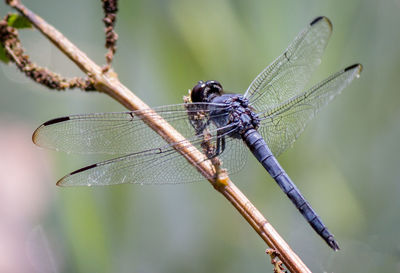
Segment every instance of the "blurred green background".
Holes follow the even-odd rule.
[[[320,67],[313,79],[313,83],[348,65],[359,62],[365,66],[362,75],[312,121],[293,148],[280,157],[280,162],[336,237],[342,249],[336,254],[319,238],[259,164],[251,157],[243,171],[231,178],[260,210],[313,272],[400,272],[400,167],[399,163],[400,145],[400,76],[400,0],[337,1],[222,1],[153,1],[120,1],[116,30],[120,36],[114,66],[122,82],[151,106],[182,102],[182,96],[199,80],[215,79],[221,82],[227,91],[242,93],[258,73],[281,53],[300,31],[316,16],[325,15],[333,21],[334,31]],[[12,65],[0,64],[0,268],[2,272],[272,272],[269,257],[265,255],[266,245],[225,199],[220,196],[207,182],[170,186],[151,186],[127,185],[93,188],[57,188],[54,183],[65,174],[102,158],[85,157],[42,150],[31,143],[31,134],[36,127],[48,119],[69,114],[126,110],[104,94],[75,91],[57,92],[51,91],[28,80]],[[65,1],[24,1],[26,5],[57,28],[96,62],[104,63],[104,37],[100,1]],[[67,76],[82,75],[77,68],[36,31],[20,31],[24,45],[34,61]],[[2,17],[10,9],[2,2],[0,7]]]

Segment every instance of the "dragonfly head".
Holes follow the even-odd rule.
[[[217,81],[210,80],[205,82],[203,81],[199,81],[192,89],[190,94],[192,102],[211,102],[215,97],[220,96],[222,95],[223,91],[222,85]]]

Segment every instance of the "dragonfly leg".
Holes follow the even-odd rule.
[[[216,157],[220,155],[225,149],[225,137],[220,137],[218,134],[216,142],[216,147],[214,151],[207,154],[208,159],[211,159]]]
[[[216,156],[220,155],[225,149],[225,137],[220,137],[218,134],[217,138],[217,142],[216,153],[215,151]]]

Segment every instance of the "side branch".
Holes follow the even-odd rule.
[[[103,8],[105,15],[103,19],[105,26],[106,41],[105,46],[108,50],[107,54],[106,55],[106,60],[107,64],[104,68],[104,71],[106,71],[110,68],[113,57],[116,51],[116,44],[118,37],[117,33],[114,30],[115,23],[116,19],[116,14],[118,10],[117,4],[117,0],[102,0]]]
[[[213,165],[207,160],[203,160],[206,156],[193,146],[178,132],[171,126],[153,112],[145,111],[150,115],[143,115],[142,120],[168,142],[175,145],[174,147],[232,204],[267,244],[278,253],[281,260],[291,272],[311,272],[306,266],[264,217],[245,196],[233,183],[225,173],[216,179],[216,171]],[[17,0],[8,0],[9,4],[30,20],[35,27],[39,30],[51,41],[66,55],[81,68],[81,70],[89,76],[94,83],[97,90],[108,94],[130,110],[134,110],[151,109],[118,80],[117,75],[111,71],[104,73],[101,67],[96,64],[90,59],[58,31],[38,16],[29,10]],[[200,164],[194,164],[197,162],[203,162]]]
[[[30,60],[29,56],[26,53],[20,42],[17,29],[8,25],[8,21],[10,17],[10,14],[0,21],[0,46],[2,46],[7,57],[11,61],[16,64],[17,68],[27,76],[36,82],[45,86],[51,89],[62,90],[75,88],[79,88],[86,91],[93,91],[95,89],[91,81],[87,78],[76,77],[68,79],[44,67],[39,66]]]

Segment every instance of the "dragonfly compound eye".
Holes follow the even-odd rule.
[[[193,102],[210,102],[214,98],[221,95],[223,91],[222,85],[218,82],[216,81],[210,81],[202,82],[204,81],[199,81],[199,83],[193,87],[191,94],[192,103]]]

